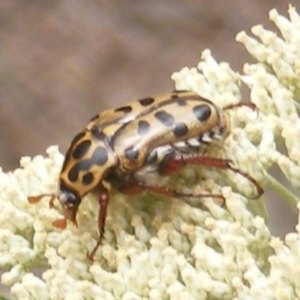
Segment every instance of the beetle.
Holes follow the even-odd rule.
[[[246,177],[257,189],[257,198],[263,194],[263,189],[256,180],[245,173],[231,166],[230,160],[204,156],[200,151],[203,145],[208,145],[219,139],[223,141],[229,133],[229,122],[224,112],[229,109],[244,105],[255,108],[252,103],[238,103],[221,108],[209,100],[189,91],[175,91],[154,97],[150,97],[135,101],[114,109],[103,111],[92,118],[85,128],[74,137],[66,154],[59,178],[59,190],[57,195],[51,195],[50,205],[53,206],[53,201],[57,198],[62,206],[65,219],[61,222],[55,222],[57,227],[65,227],[67,218],[77,226],[76,215],[83,197],[88,193],[96,190],[99,194],[99,206],[98,223],[99,235],[96,245],[88,257],[92,260],[104,237],[105,222],[109,195],[108,190],[104,187],[103,182],[109,182],[114,188],[127,193],[146,190],[170,196],[184,197],[211,196],[218,198],[224,198],[220,195],[197,195],[180,193],[163,186],[151,185],[141,180],[141,175],[151,171],[164,175],[176,171],[187,164],[201,164],[213,167],[232,170]],[[45,195],[34,197],[29,197],[29,202],[36,203]]]

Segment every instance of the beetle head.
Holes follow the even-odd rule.
[[[63,183],[61,183],[60,188],[60,190],[57,196],[58,199],[63,209],[64,214],[65,218],[77,225],[76,219],[76,215],[78,210],[78,208],[81,202],[81,198],[74,192],[66,187]]]

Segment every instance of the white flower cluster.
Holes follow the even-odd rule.
[[[47,149],[47,157],[38,156],[32,159],[26,157],[21,159],[21,168],[11,173],[0,172],[0,268],[5,271],[1,278],[2,284],[11,286],[11,293],[18,299],[53,299],[57,300],[110,299],[135,300],[158,299],[187,300],[216,299],[257,299],[300,299],[300,242],[299,238],[300,220],[295,232],[287,235],[284,243],[271,235],[263,219],[251,211],[246,195],[253,196],[257,191],[246,177],[234,172],[223,170],[201,170],[201,177],[207,178],[194,187],[194,193],[201,194],[208,190],[215,194],[221,192],[226,200],[224,204],[211,197],[201,197],[188,204],[182,199],[171,199],[148,193],[132,196],[117,193],[111,196],[106,224],[105,242],[96,254],[94,263],[87,259],[87,254],[94,246],[98,235],[96,222],[99,208],[96,194],[84,198],[78,214],[78,228],[70,224],[63,230],[56,229],[52,223],[61,218],[60,208],[49,209],[49,200],[45,196],[38,205],[29,204],[27,197],[41,194],[57,192],[58,178],[63,159],[57,147],[52,146]],[[236,167],[252,176],[264,186],[269,186],[294,205],[298,199],[266,172],[272,164],[277,164],[288,179],[297,189],[300,185],[300,143],[297,138],[300,128],[300,122],[297,113],[299,97],[300,37],[300,18],[292,7],[289,8],[290,20],[278,15],[275,10],[270,12],[270,16],[281,32],[282,38],[258,26],[253,28],[253,33],[259,37],[260,41],[241,33],[236,37],[260,63],[245,66],[245,75],[236,74],[226,63],[217,64],[208,50],[203,52],[202,59],[197,68],[183,70],[173,75],[177,89],[192,90],[213,101],[220,107],[241,101],[241,85],[246,84],[251,92],[251,100],[257,107],[256,111],[244,106],[226,111],[231,123],[231,131],[223,146],[225,157],[231,159]],[[186,168],[182,173],[190,183],[200,167],[194,169]],[[279,146],[284,143],[288,154],[281,153]],[[262,206],[262,202],[256,201],[255,205]],[[234,188],[226,187],[226,183]]]

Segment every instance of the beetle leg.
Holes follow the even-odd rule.
[[[241,102],[233,104],[228,105],[222,108],[223,111],[231,109],[238,107],[240,107],[244,106],[248,107],[253,110],[256,110],[256,105],[253,103],[249,101],[247,102]]]
[[[107,190],[103,187],[100,189],[99,200],[99,205],[100,205],[99,209],[98,218],[98,222],[99,236],[96,244],[91,253],[88,253],[88,258],[92,261],[95,254],[99,247],[101,246],[105,231],[105,223],[107,211],[107,207],[109,200],[109,194]]]
[[[224,197],[220,194],[202,194],[184,193],[178,192],[176,191],[163,186],[155,185],[148,184],[142,181],[136,181],[134,182],[130,182],[130,184],[123,189],[122,190],[123,193],[131,194],[134,193],[138,193],[143,191],[146,190],[156,193],[171,197],[195,197],[193,198],[208,197],[219,198],[223,200],[224,200]]]
[[[231,166],[230,164],[231,160],[211,157],[199,155],[176,154],[170,158],[162,167],[161,173],[164,174],[176,171],[182,167],[187,164],[200,164],[222,169],[228,169],[245,177],[256,187],[257,191],[257,195],[253,199],[259,198],[264,192],[263,188],[260,185],[255,179],[246,173],[238,169]]]

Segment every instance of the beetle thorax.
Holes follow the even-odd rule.
[[[95,128],[95,130],[85,130],[77,135],[73,140],[68,151],[67,152],[60,176],[60,182],[70,190],[75,191],[78,197],[82,198],[89,192],[96,188],[102,181],[109,169],[117,164],[117,160],[111,148],[110,147],[106,136],[102,135],[100,129]],[[61,194],[61,201],[65,202],[65,196]]]

